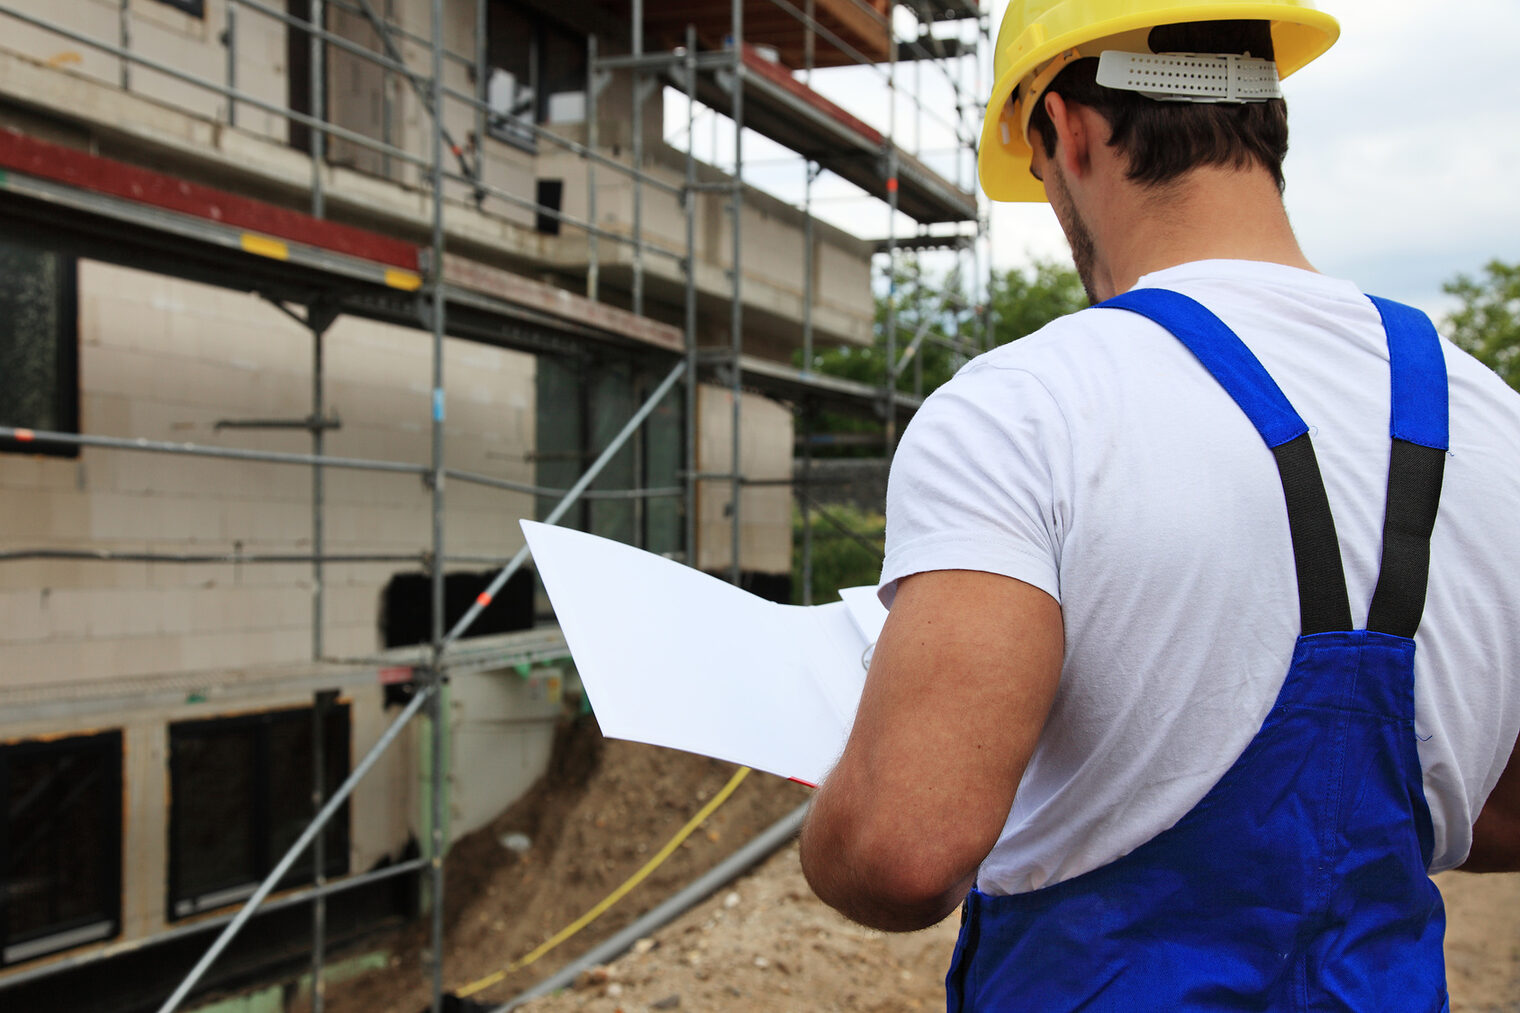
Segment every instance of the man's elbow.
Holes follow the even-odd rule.
[[[817,837],[805,832],[802,851],[804,874],[817,896],[853,921],[882,931],[901,932],[914,931],[934,925],[954,911],[973,884],[976,863],[955,862],[929,848],[889,838],[873,841],[867,838],[820,847]]]

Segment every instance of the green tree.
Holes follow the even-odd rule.
[[[847,504],[830,504],[825,507],[826,516],[812,515],[812,602],[820,603],[838,600],[838,589],[876,583],[881,571],[886,519],[881,515]],[[794,603],[802,603],[804,530],[801,509],[794,509],[793,524],[792,586]]]
[[[875,339],[871,347],[845,346],[818,349],[809,365],[816,372],[877,386],[887,382],[887,331],[889,310],[895,302],[897,390],[926,395],[948,380],[983,345],[983,322],[957,270],[944,275],[925,270],[914,257],[901,257],[885,291],[877,295],[875,313]],[[1034,332],[1053,319],[1087,306],[1086,296],[1072,266],[1039,259],[1027,267],[993,272],[989,282],[990,344],[1001,345]],[[880,421],[826,413],[817,420],[818,431],[837,433],[880,431]],[[876,455],[881,449],[863,448],[852,452]]]
[[[1461,300],[1461,306],[1445,318],[1445,330],[1452,341],[1490,367],[1513,388],[1520,389],[1520,263],[1509,265],[1495,258],[1484,267],[1484,277],[1477,279],[1463,273],[1443,285],[1443,291]]]
[[[1031,334],[1053,320],[1087,307],[1089,302],[1076,271],[1071,265],[1049,260],[1036,260],[1028,267],[993,273],[990,295],[990,307],[993,320],[993,344],[1000,345]]]
[[[872,385],[884,384],[887,374],[887,330],[889,313],[895,301],[897,339],[895,345],[896,360],[902,367],[897,378],[897,389],[912,394],[920,375],[924,394],[946,381],[959,365],[954,351],[945,344],[951,339],[970,342],[975,328],[974,315],[968,311],[968,297],[957,271],[943,277],[923,270],[915,257],[901,257],[884,292],[877,295],[875,302],[874,340],[872,346],[840,346],[816,351],[812,365],[814,371]],[[915,352],[904,357],[911,345]],[[922,336],[914,346],[914,338],[922,332]]]

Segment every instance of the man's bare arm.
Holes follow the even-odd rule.
[[[908,931],[932,925],[953,910],[973,884],[977,867],[996,841],[1050,709],[1059,681],[1064,644],[1060,606],[1045,592],[1014,579],[976,571],[934,571],[903,579],[875,652],[855,723],[842,757],[816,795],[802,835],[802,866],[818,897],[857,922],[889,931]]]
[[[1506,766],[1474,825],[1472,846],[1467,861],[1459,868],[1469,872],[1505,872],[1520,871],[1520,743],[1517,743]]]

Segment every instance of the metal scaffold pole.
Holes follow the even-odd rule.
[[[697,79],[697,33],[694,25],[688,24],[686,31],[686,50],[683,64],[687,106],[685,185],[682,196],[686,232],[684,332],[686,372],[684,388],[685,399],[684,450],[685,488],[685,549],[687,566],[699,567],[698,540],[698,449],[697,442],[698,406],[697,357],[698,353],[697,314],[696,218],[698,206],[694,133]]]
[[[476,208],[480,207],[485,193],[478,184],[483,181],[486,140],[489,129],[489,104],[480,100],[488,95],[488,84],[490,73],[489,51],[490,33],[489,7],[488,0],[475,0],[475,45],[473,71],[475,88],[474,123],[472,134],[473,159],[472,164],[477,185],[474,194]]]
[[[228,92],[226,110],[226,122],[229,127],[235,127],[237,123],[237,102],[234,96],[237,88],[237,3],[233,0],[226,2],[224,28],[221,40],[225,50],[225,79]]]
[[[444,0],[431,0],[432,217],[429,312],[432,335],[431,485],[432,501],[431,619],[432,661],[428,677],[433,690],[429,695],[430,753],[430,829],[427,850],[429,860],[431,924],[430,951],[432,1012],[442,1012],[443,973],[444,855],[446,847],[443,806],[446,721],[444,652],[445,606],[445,388],[444,384],[445,292],[443,274],[444,233],[443,8]]]
[[[732,116],[734,127],[734,163],[731,195],[732,235],[731,261],[732,287],[730,314],[731,427],[730,468],[731,524],[731,582],[736,585],[741,583],[742,510],[741,505],[742,483],[741,446],[742,414],[742,379],[741,360],[743,345],[742,276],[743,152],[745,65],[743,59],[743,0],[731,0],[733,77]]]
[[[326,718],[336,693],[329,691],[319,691],[314,695],[311,726],[313,783],[312,792],[314,820],[320,814],[325,803],[326,777]],[[314,899],[312,911],[313,925],[311,1013],[322,1013],[325,1008],[325,972],[326,896],[319,892]],[[320,832],[313,838],[312,851],[313,883],[319,890],[326,885],[326,834]]]
[[[545,524],[555,525],[581,497],[600,473],[658,406],[688,368],[683,358],[673,367],[619,432],[544,519]],[[443,638],[443,645],[447,646],[463,634],[530,555],[529,547],[525,546],[517,552]]]
[[[310,66],[309,98],[311,115],[322,125],[326,120],[326,48],[321,34],[325,29],[324,0],[311,0],[309,13],[311,25],[309,36]],[[311,214],[320,219],[326,215],[323,171],[326,155],[326,132],[319,127],[310,131],[311,179]]]
[[[586,126],[586,147],[594,153],[598,143],[598,104],[599,86],[598,55],[599,47],[597,36],[593,33],[587,37]],[[587,253],[588,261],[585,291],[587,298],[594,301],[599,299],[599,237],[596,229],[587,232]],[[587,186],[587,220],[594,226],[597,220],[597,194],[596,159],[588,158],[586,162]]]
[[[123,53],[130,51],[131,47],[131,0],[119,0],[119,14],[118,29],[119,45]],[[124,57],[121,61],[119,81],[121,89],[125,91],[129,90],[131,78],[130,69],[132,63]]]
[[[324,350],[325,332],[333,319],[327,308],[312,304],[307,307],[306,319],[311,331],[313,351],[311,429],[313,457],[318,461],[312,465],[312,658],[319,661],[324,655],[325,597],[325,473],[320,461],[325,452]],[[323,1013],[325,1002],[324,964],[327,908],[325,896],[319,893],[312,903],[312,1013]],[[313,745],[313,812],[319,814],[325,801],[325,756],[324,743],[326,707],[331,698],[330,694],[320,691],[315,698],[312,727]],[[319,833],[313,847],[313,883],[319,887],[325,884],[325,839]]]
[[[802,559],[802,586],[801,605],[812,605],[813,544],[811,506],[812,448],[814,411],[805,403],[802,409],[803,432],[802,495],[793,499],[800,499],[803,544]]]
[[[813,185],[822,167],[809,158],[804,164],[804,287],[802,343],[802,368],[804,375],[811,375],[814,365],[813,305],[815,300],[815,247],[813,205]],[[802,581],[801,604],[812,605],[812,589],[813,547],[811,501],[813,410],[806,400],[801,409],[803,425],[803,460],[800,497],[793,497],[794,504],[800,501],[802,536]],[[807,37],[808,42],[807,69],[811,77],[812,45],[813,37],[809,21]],[[812,6],[810,1],[808,13],[811,20]]]
[[[634,171],[632,191],[632,227],[634,247],[633,254],[631,306],[634,314],[642,316],[644,312],[643,225],[642,175],[644,154],[643,122],[644,86],[649,79],[640,65],[636,63],[631,69],[631,158]],[[643,32],[644,8],[643,0],[632,0],[631,39],[632,55],[637,62],[644,54]]]

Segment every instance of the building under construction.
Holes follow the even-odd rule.
[[[782,601],[792,597],[794,457],[811,455],[822,413],[874,419],[886,449],[918,403],[899,383],[923,341],[986,330],[976,314],[989,256],[971,175],[987,17],[967,0],[0,0],[0,797],[0,1008],[100,1010],[194,1008],[205,992],[290,961],[281,940],[306,939],[319,976],[324,950],[388,916],[432,918],[449,840],[485,823],[541,775],[574,668],[526,562],[519,516],[567,524],[666,554]],[[882,278],[902,252],[933,248],[955,261],[966,304],[947,298],[932,316],[952,325],[902,332]],[[814,373],[814,350],[879,340],[888,366],[873,384]],[[849,111],[823,93],[848,67],[870,83],[875,109]],[[761,186],[785,170],[797,187]]]

